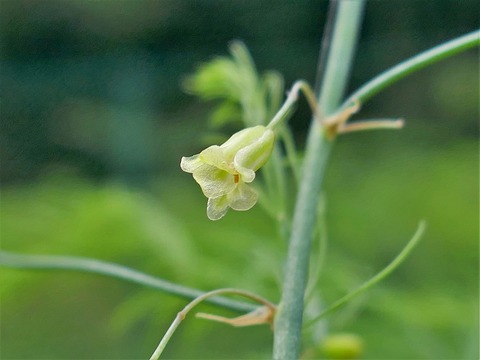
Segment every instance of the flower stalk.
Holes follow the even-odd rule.
[[[322,121],[323,117],[317,102],[315,98],[315,95],[311,88],[307,82],[303,80],[297,80],[293,85],[291,89],[288,94],[287,98],[277,113],[267,126],[269,128],[274,128],[286,120],[292,109],[292,107],[298,99],[299,92],[302,91],[312,111],[314,117],[316,117],[318,121]]]

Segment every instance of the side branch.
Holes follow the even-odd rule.
[[[0,266],[22,269],[53,270],[64,270],[88,272],[112,277],[150,287],[177,296],[188,299],[194,299],[206,293],[200,290],[179,285],[129,268],[121,265],[88,258],[65,256],[37,255],[23,255],[10,252],[0,251]],[[205,300],[209,303],[238,312],[247,312],[255,310],[257,307],[249,303],[232,300],[221,297],[212,297]]]
[[[413,57],[398,64],[382,73],[365,84],[356,91],[343,103],[342,108],[350,106],[356,100],[363,104],[377,93],[401,79],[412,73],[438,61],[474,47],[480,45],[480,30],[462,36],[434,47]]]
[[[395,269],[399,267],[412,251],[419,242],[425,233],[426,225],[425,221],[421,221],[414,235],[413,236],[399,254],[382,270],[371,278],[355,289],[335,302],[325,310],[305,324],[305,327],[310,326],[317,321],[346,304],[355,297],[361,294],[391,274]]]
[[[201,295],[196,298],[184,307],[177,315],[158,345],[151,357],[150,360],[158,360],[172,336],[180,324],[186,317],[190,311],[202,302],[207,301],[212,297],[222,294],[237,295],[253,300],[263,305],[263,306],[243,316],[233,319],[228,319],[223,317],[207,314],[196,314],[206,319],[228,323],[234,326],[248,326],[268,323],[272,323],[276,310],[276,305],[260,296],[250,292],[233,288],[227,288],[223,289],[219,289],[208,292]]]

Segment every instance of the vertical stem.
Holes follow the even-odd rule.
[[[304,298],[304,293],[306,288],[311,241],[316,217],[317,205],[329,155],[333,142],[325,137],[321,124],[313,119],[307,143],[305,159],[302,172],[301,182],[294,213],[293,224],[286,263],[284,280],[281,301],[276,318],[273,355],[275,360],[298,359],[301,339]],[[338,106],[343,95],[347,81],[359,30],[364,4],[364,0],[339,0],[336,17],[319,98],[320,107],[325,115],[333,113]]]

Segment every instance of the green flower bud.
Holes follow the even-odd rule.
[[[265,164],[272,152],[275,137],[273,131],[263,126],[257,126],[241,130],[233,135],[223,144],[219,146],[215,145],[208,147],[199,154],[189,157],[182,157],[180,165],[183,171],[193,174],[194,179],[200,186],[204,194],[208,198],[207,215],[211,220],[217,220],[223,217],[230,208],[240,211],[248,210],[254,206],[258,198],[257,192],[247,184],[254,180],[256,171]]]
[[[362,354],[364,345],[362,339],[357,335],[349,333],[339,333],[330,335],[324,340],[321,346],[323,352],[327,358],[332,359],[358,359]]]

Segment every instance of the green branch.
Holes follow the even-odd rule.
[[[270,323],[274,316],[276,310],[276,306],[264,298],[248,291],[232,288],[225,288],[211,291],[203,294],[193,300],[182,309],[177,315],[158,345],[151,357],[150,360],[158,360],[172,336],[180,324],[186,317],[191,310],[204,301],[208,301],[211,297],[223,294],[242,296],[262,304],[263,306],[252,312],[243,316],[233,319],[228,319],[208,314],[198,313],[196,316],[216,321],[226,322],[234,326],[249,326]],[[246,320],[246,317],[249,317],[250,322],[236,323],[241,319]]]
[[[343,103],[342,107],[347,107],[356,100],[363,104],[377,93],[401,79],[412,73],[421,69],[431,64],[476,46],[480,45],[480,30],[465,35],[434,47],[411,58],[401,63],[382,73],[361,87],[356,91]]]
[[[206,293],[200,290],[178,285],[156,277],[119,265],[88,258],[64,256],[34,255],[24,255],[1,251],[0,254],[0,266],[23,269],[58,270],[69,270],[87,272],[108,276],[146,286],[174,295],[187,299],[194,299]],[[248,312],[256,309],[256,306],[248,303],[228,299],[221,297],[216,297],[205,300],[214,305],[215,305],[239,312]]]
[[[374,276],[354,290],[338,300],[318,315],[308,322],[305,326],[307,327],[311,325],[328,314],[334,311],[349,302],[350,300],[364,292],[385,278],[393,272],[408,256],[421,239],[425,231],[426,225],[423,220],[419,225],[414,235],[413,236],[399,254],[382,270]]]

